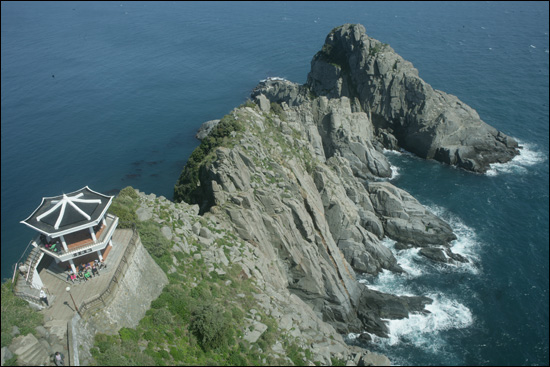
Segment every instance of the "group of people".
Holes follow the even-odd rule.
[[[54,242],[55,243],[47,243],[45,244],[45,248],[49,250],[54,252],[58,252],[60,251],[60,247],[59,244]]]
[[[73,284],[78,280],[79,282],[86,281],[95,276],[99,276],[99,270],[106,268],[106,264],[102,261],[96,260],[91,264],[80,264],[78,268],[78,273],[75,274],[72,270],[69,271],[67,277],[67,281],[71,280]]]
[[[43,244],[44,242],[44,247],[49,250],[55,252],[60,252],[61,250],[61,245],[58,239],[50,241],[48,241],[46,236],[42,234],[40,237],[40,238]]]

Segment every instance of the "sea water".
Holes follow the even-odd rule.
[[[174,185],[190,153],[199,143],[193,136],[202,122],[219,118],[244,101],[260,79],[276,76],[304,84],[313,57],[332,28],[345,23],[362,23],[369,35],[389,45],[418,69],[421,77],[435,88],[455,95],[478,111],[484,121],[520,141],[523,153],[508,164],[494,164],[487,174],[479,175],[418,158],[406,152],[386,152],[393,167],[392,183],[414,195],[421,203],[451,224],[458,237],[451,248],[471,260],[468,264],[446,265],[432,263],[413,249],[397,252],[389,238],[384,241],[407,272],[404,276],[384,272],[375,278],[362,277],[365,286],[402,295],[426,295],[433,299],[428,315],[413,315],[405,320],[389,320],[391,335],[386,339],[377,338],[366,347],[386,354],[397,365],[548,365],[549,271],[549,223],[548,2],[486,2],[442,3],[432,2],[237,3],[143,2],[1,2],[1,205],[2,211],[1,244],[2,278],[11,278],[12,266],[35,233],[20,223],[39,205],[42,197],[72,192],[86,185],[99,192],[114,193],[127,185],[171,199]]]

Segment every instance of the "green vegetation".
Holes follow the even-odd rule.
[[[129,186],[120,191],[120,192],[112,203],[108,210],[108,212],[119,217],[119,228],[130,228],[133,223],[137,222],[137,216],[136,212],[137,208],[137,203],[134,201],[138,196],[134,189]]]
[[[151,220],[137,223],[142,243],[157,263],[167,274],[169,281],[158,298],[152,302],[151,306],[136,328],[121,328],[117,335],[96,334],[94,346],[90,351],[97,365],[259,365],[263,364],[274,365],[288,364],[285,360],[272,357],[268,352],[277,340],[283,340],[283,347],[292,355],[293,361],[303,364],[305,354],[291,338],[278,329],[276,320],[260,311],[256,314],[268,328],[254,344],[242,338],[251,325],[246,316],[251,308],[260,309],[253,295],[259,292],[252,280],[243,275],[243,269],[238,265],[223,266],[215,263],[214,270],[201,258],[194,257],[205,246],[195,241],[191,247],[197,249],[188,253],[170,250],[173,244],[162,235],[159,224]],[[213,232],[223,235],[211,245],[223,249],[226,254],[237,249],[242,249],[243,245],[233,233],[215,229],[207,219],[200,217],[199,221]],[[114,203],[122,201],[127,209],[139,207],[139,202],[124,194],[115,198]],[[154,211],[160,215],[165,210],[160,206]],[[177,264],[173,262],[172,257],[177,258]]]
[[[249,99],[247,99],[244,103],[239,106],[239,108],[243,107],[247,107],[254,108],[256,107],[256,104],[254,102]]]
[[[282,107],[279,103],[271,102],[270,107],[271,105],[271,112],[275,114],[281,118],[282,119],[284,119],[284,111]]]
[[[193,310],[190,325],[190,329],[197,338],[200,345],[205,352],[214,349],[221,349],[228,346],[228,341],[232,336],[233,330],[229,327],[231,319],[229,315],[224,314],[221,308],[217,305],[210,303],[201,303]]]
[[[174,190],[174,201],[178,202],[183,201],[190,203],[197,203],[201,202],[203,198],[203,194],[199,185],[200,168],[212,161],[215,148],[226,145],[232,132],[244,131],[243,125],[236,119],[234,115],[230,114],[224,116],[208,136],[202,140],[201,145],[193,151],[176,184]]]
[[[18,326],[21,335],[26,335],[29,333],[36,334],[35,327],[43,324],[43,316],[30,308],[27,302],[15,296],[12,289],[13,286],[11,280],[8,280],[1,285],[1,347],[8,346],[10,345],[13,339],[12,330],[14,326]]]
[[[153,221],[145,221],[143,222],[138,222],[137,227],[140,237],[142,243],[145,248],[153,258],[166,273],[172,263],[170,254],[171,242],[161,233],[161,224]]]
[[[385,43],[377,43],[374,47],[370,47],[369,50],[369,56],[374,56],[383,50],[389,45]]]

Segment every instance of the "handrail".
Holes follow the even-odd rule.
[[[29,259],[32,254],[31,262],[30,260],[29,267],[29,271],[28,269],[26,279],[27,283],[32,283],[32,278],[34,277],[30,274],[34,274],[34,268],[36,265],[42,254],[42,253],[39,249],[35,248],[36,249],[33,249],[29,255]],[[29,275],[31,278],[31,280],[29,280]],[[34,251],[34,255],[32,255],[33,253]]]
[[[30,240],[29,243],[26,248],[23,252],[19,259],[15,264],[14,269],[14,273],[12,279],[12,283],[15,284],[15,277],[17,273],[19,263],[20,263],[22,258],[28,255],[25,255],[34,240]]]
[[[131,238],[117,268],[114,273],[106,289],[99,295],[87,301],[83,301],[79,307],[81,315],[90,312],[94,309],[102,304],[105,306],[107,303],[105,300],[115,295],[114,289],[118,286],[119,281],[124,275],[129,266],[127,258],[130,258],[133,254],[136,248],[137,240],[139,236],[135,223],[132,223],[132,227],[133,233]]]

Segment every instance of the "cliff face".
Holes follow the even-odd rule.
[[[476,172],[486,172],[490,163],[510,161],[518,153],[516,141],[484,123],[473,109],[463,103],[456,97],[434,89],[420,78],[417,71],[412,64],[397,55],[391,47],[367,36],[363,26],[346,24],[330,32],[321,51],[317,53],[313,59],[307,85],[314,93],[331,98],[345,96],[357,99],[361,108],[371,114],[377,137],[387,148],[395,149],[399,146],[424,158],[436,160]]]
[[[482,122],[474,111],[454,97],[434,90],[419,78],[416,70],[386,46],[366,36],[361,25],[345,25],[330,32],[323,50],[314,57],[306,86],[275,78],[262,81],[251,94],[255,104],[239,107],[214,127],[191,158],[175,188],[175,199],[191,201],[233,228],[240,238],[257,249],[258,264],[253,275],[278,292],[290,292],[306,303],[321,319],[330,323],[341,333],[366,331],[385,337],[388,331],[383,319],[407,318],[410,312],[423,312],[426,304],[432,301],[426,297],[400,297],[370,290],[356,281],[356,273],[378,274],[382,269],[403,272],[392,253],[380,242],[385,236],[396,240],[399,247],[422,247],[421,253],[432,260],[447,262],[468,261],[450,250],[451,242],[456,238],[449,225],[428,211],[412,196],[382,179],[392,176],[390,166],[382,152],[383,147],[396,148],[400,146],[424,157],[437,159],[475,171],[485,171],[491,162],[510,160],[516,153],[514,141]]]

